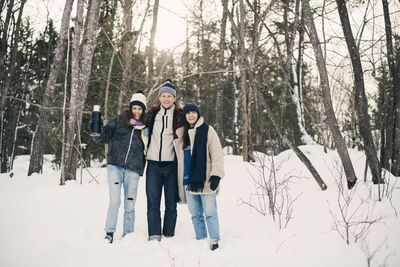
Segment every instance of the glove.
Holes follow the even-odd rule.
[[[221,179],[219,176],[216,176],[214,175],[210,177],[210,187],[212,191],[213,189],[213,191],[217,189],[218,186]]]

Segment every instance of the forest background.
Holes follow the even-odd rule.
[[[60,184],[76,179],[78,167],[88,167],[93,160],[104,161],[106,148],[95,144],[89,135],[88,126],[93,105],[100,104],[104,123],[128,106],[131,94],[140,89],[145,91],[149,106],[157,103],[157,90],[166,78],[171,78],[177,87],[177,102],[181,105],[193,101],[199,105],[206,120],[216,128],[222,143],[228,153],[242,156],[245,161],[254,161],[254,150],[274,155],[289,148],[293,149],[307,166],[322,189],[327,188],[297,146],[304,144],[318,144],[338,151],[350,189],[357,180],[346,148],[356,148],[365,152],[367,159],[366,168],[370,169],[374,183],[384,182],[382,168],[400,177],[400,2],[383,0],[325,1],[291,0],[221,0],[179,1],[179,10],[168,1],[150,0],[77,0],[55,1],[60,8],[52,8],[52,1],[1,0],[0,43],[0,116],[0,171],[12,175],[13,163],[16,155],[30,155],[29,174],[43,172],[43,154],[55,154],[54,167],[61,170]],[[38,6],[44,6],[46,17],[34,16]]]

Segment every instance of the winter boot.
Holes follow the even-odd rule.
[[[112,242],[113,244],[113,234],[115,233],[111,232],[107,232],[105,238],[106,241],[111,244]]]
[[[212,251],[213,251],[219,248],[219,246],[218,241],[214,240],[216,241],[212,241],[210,245],[211,252]]]

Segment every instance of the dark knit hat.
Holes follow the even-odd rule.
[[[197,112],[199,117],[201,116],[201,113],[199,108],[193,103],[188,103],[184,106],[183,111],[183,115],[186,116],[186,113],[190,112],[188,111],[193,111]]]
[[[142,107],[143,111],[145,111],[147,106],[146,103],[146,98],[143,91],[142,90],[138,90],[135,94],[133,94],[129,105],[129,109],[132,109],[132,106],[137,105],[141,107]]]
[[[176,90],[174,85],[173,84],[171,79],[167,79],[164,83],[160,88],[158,96],[162,95],[161,94],[166,92],[172,94],[175,98],[176,96]]]

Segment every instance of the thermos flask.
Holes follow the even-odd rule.
[[[101,130],[101,118],[100,105],[94,105],[92,115],[92,133],[95,134],[100,134]]]

